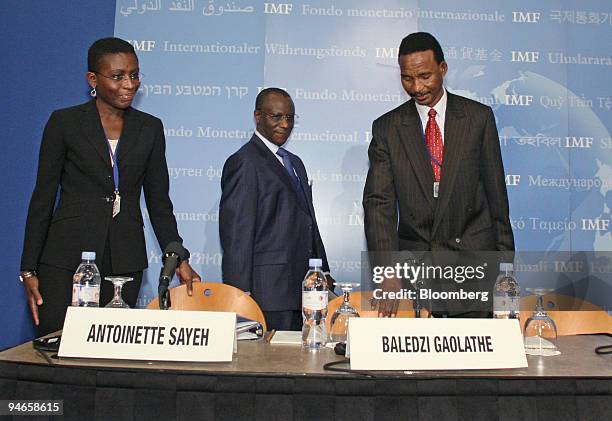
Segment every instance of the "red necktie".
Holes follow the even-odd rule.
[[[427,148],[431,158],[431,163],[434,174],[435,181],[439,182],[441,175],[441,169],[443,158],[443,144],[441,131],[435,120],[436,112],[433,108],[428,111],[429,118],[425,130],[425,136]]]

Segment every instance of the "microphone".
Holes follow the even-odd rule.
[[[169,290],[168,291],[169,285],[174,275],[175,270],[179,264],[181,259],[180,256],[184,249],[180,242],[170,242],[166,247],[162,258],[163,266],[160,272],[158,291],[158,296],[160,309],[167,310],[171,305]]]
[[[423,306],[420,299],[420,289],[422,289],[423,285],[423,281],[418,279],[415,283],[416,297],[414,301],[413,302],[413,306],[415,313],[415,318],[421,318],[421,311],[423,307]]]
[[[420,298],[420,289],[422,289],[424,285],[424,280],[421,278],[415,280],[413,284],[416,294],[415,300],[413,300],[413,308],[415,312],[415,318],[421,318],[421,311],[423,307]],[[409,259],[407,263],[413,267],[417,266],[417,259]]]

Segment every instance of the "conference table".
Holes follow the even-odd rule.
[[[417,420],[599,420],[612,419],[612,356],[594,353],[596,346],[612,344],[611,337],[597,335],[559,337],[558,345],[561,355],[550,357],[527,356],[528,368],[462,371],[363,372],[357,373],[328,371],[323,367],[326,363],[346,360],[329,349],[310,351],[295,345],[274,345],[263,340],[241,341],[231,363],[192,363],[145,361],[77,359],[58,358],[35,350],[31,342],[0,352],[0,399],[63,400],[64,415],[53,419],[72,420],[236,420],[240,419],[291,420]],[[338,363],[337,367],[349,368],[348,364]]]

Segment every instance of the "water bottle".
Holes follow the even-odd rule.
[[[309,269],[304,279],[302,289],[302,309],[303,317],[302,340],[303,346],[313,349],[317,349],[325,346],[327,336],[326,327],[326,320],[328,308],[328,293],[327,282],[322,270],[322,259],[309,259]]]
[[[520,313],[520,286],[513,273],[513,263],[500,263],[500,273],[495,282],[493,294],[493,313],[495,319],[519,319]]]
[[[95,263],[96,253],[84,251],[82,254],[82,261],[78,267],[73,277],[72,306],[85,307],[99,307],[99,303],[101,279],[100,273]]]

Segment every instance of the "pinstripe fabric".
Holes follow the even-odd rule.
[[[514,251],[514,241],[509,219],[509,208],[498,136],[492,110],[488,106],[449,93],[445,123],[444,168],[440,182],[439,199],[433,199],[434,177],[414,101],[409,101],[374,121],[372,131],[373,137],[368,151],[370,163],[363,198],[367,244],[370,251],[397,250],[489,250]]]

